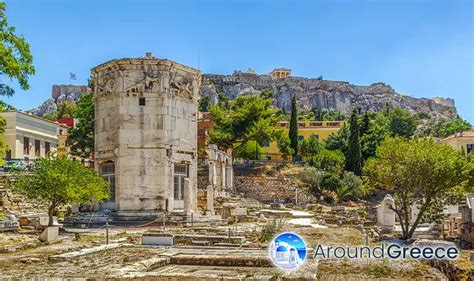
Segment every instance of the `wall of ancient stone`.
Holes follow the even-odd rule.
[[[315,202],[316,199],[310,194],[301,190],[296,183],[289,178],[277,176],[273,177],[269,176],[252,175],[248,176],[239,175],[235,177],[235,191],[247,198],[252,198],[262,202],[271,203],[271,202],[294,203],[297,197],[298,203],[306,203]]]
[[[167,60],[160,60],[151,58],[113,60],[93,69],[96,110],[96,154],[97,168],[100,172],[102,163],[115,162],[115,208],[120,211],[133,211],[174,210],[173,200],[174,164],[188,164],[189,190],[184,194],[187,208],[195,210],[197,206],[197,107],[199,96],[200,73],[196,70]]]

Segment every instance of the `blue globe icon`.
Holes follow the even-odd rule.
[[[271,242],[269,249],[269,254],[272,261],[274,265],[284,270],[291,270],[295,269],[299,267],[303,264],[307,254],[306,249],[306,245],[303,239],[298,235],[294,233],[288,232],[280,234]]]

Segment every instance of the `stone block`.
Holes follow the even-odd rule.
[[[57,240],[59,236],[59,227],[57,226],[48,226],[50,227],[46,227],[45,229],[40,235],[39,239],[43,242],[49,242]]]
[[[166,246],[173,246],[174,244],[174,235],[163,233],[147,233],[142,236],[142,245],[147,245]]]
[[[345,207],[343,206],[333,206],[331,209],[331,211],[338,212],[345,212]]]
[[[40,216],[39,218],[38,216],[39,222],[39,226],[44,227],[48,226],[49,222],[49,217],[47,216]],[[58,220],[56,216],[53,216],[53,225],[57,226],[58,224],[59,226]]]
[[[247,209],[245,208],[234,208],[236,209],[231,209],[230,215],[231,214],[233,216],[246,216],[247,214]]]

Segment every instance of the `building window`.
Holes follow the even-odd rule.
[[[311,122],[310,125],[312,127],[322,127],[323,126],[323,122]]]
[[[41,147],[40,144],[40,140],[35,140],[35,156],[38,157],[40,156],[40,151]]]
[[[45,142],[45,156],[47,159],[50,155],[50,144],[49,142]]]
[[[30,147],[29,142],[29,138],[25,137],[24,136],[23,143],[24,155],[28,156],[30,151],[29,149]]]
[[[11,156],[12,152],[10,148],[6,153],[5,159],[8,160],[10,160],[12,156],[12,154]]]
[[[146,102],[145,97],[140,97],[139,100],[139,106],[145,106]]]
[[[178,163],[174,164],[174,174],[186,175],[187,177],[188,173],[188,165],[186,164],[176,164]]]
[[[468,153],[472,152],[473,148],[473,144],[467,144],[466,147],[466,152]]]
[[[105,180],[109,183],[109,187],[110,195],[108,202],[115,202],[115,166],[113,162],[106,162],[108,163],[101,164],[100,167],[100,173],[103,179]]]

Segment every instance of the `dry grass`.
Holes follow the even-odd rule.
[[[318,278],[325,280],[361,280],[372,279],[376,280],[380,279],[407,280],[423,280],[427,279],[432,280],[443,280],[443,275],[428,265],[417,261],[405,261],[383,260],[370,260],[369,262],[366,260],[323,260],[319,262],[318,271]]]
[[[470,254],[473,253],[474,253],[474,250],[462,250],[461,252],[461,256],[455,263],[459,268],[468,271],[474,271],[474,262],[470,261]]]
[[[295,227],[289,227],[288,231],[291,230],[302,235],[306,242],[310,247],[314,247],[318,244],[321,244],[331,246],[335,246],[344,245],[348,246],[365,245],[365,236],[361,232],[354,228],[340,226],[342,227],[331,227],[323,229],[317,228],[305,228],[303,229]]]

